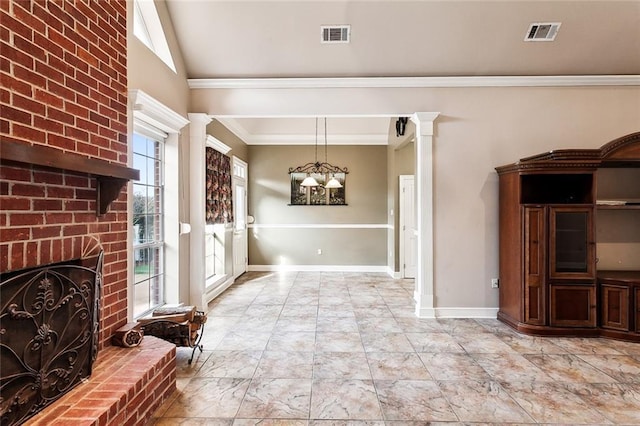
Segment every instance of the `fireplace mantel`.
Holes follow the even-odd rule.
[[[111,202],[116,199],[128,180],[139,180],[139,171],[122,165],[61,150],[41,145],[33,145],[26,143],[20,143],[2,140],[0,144],[0,161],[11,161],[90,174],[96,177],[97,183],[97,215],[100,216],[106,213]]]

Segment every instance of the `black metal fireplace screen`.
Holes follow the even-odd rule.
[[[89,376],[97,354],[99,323],[99,308],[103,254],[101,251],[97,256],[34,268],[0,274],[0,372],[1,376],[0,393],[0,425],[20,424],[53,402]]]

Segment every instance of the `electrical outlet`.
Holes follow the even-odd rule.
[[[492,278],[491,281],[491,288],[499,288],[499,279],[497,278]]]
[[[317,252],[318,255],[322,255],[322,249],[318,249]]]

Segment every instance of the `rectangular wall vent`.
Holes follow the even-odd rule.
[[[555,38],[560,27],[561,23],[532,23],[527,31],[524,41],[553,41]]]
[[[350,43],[350,25],[331,25],[329,26],[321,26],[321,43]]]

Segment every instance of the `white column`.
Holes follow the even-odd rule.
[[[190,222],[191,226],[190,241],[190,304],[206,311],[207,305],[205,297],[205,268],[204,264],[205,252],[205,211],[206,189],[206,171],[205,164],[206,126],[212,120],[207,114],[201,113],[188,113],[191,124],[190,129],[190,166],[189,170],[190,180]]]
[[[416,316],[424,318],[435,318],[434,276],[433,223],[434,219],[433,198],[433,123],[440,113],[415,112],[411,118],[416,127],[416,140],[415,144],[416,158],[416,171],[415,175],[416,189],[416,222],[418,234],[418,248],[417,252],[418,258],[415,284]]]

